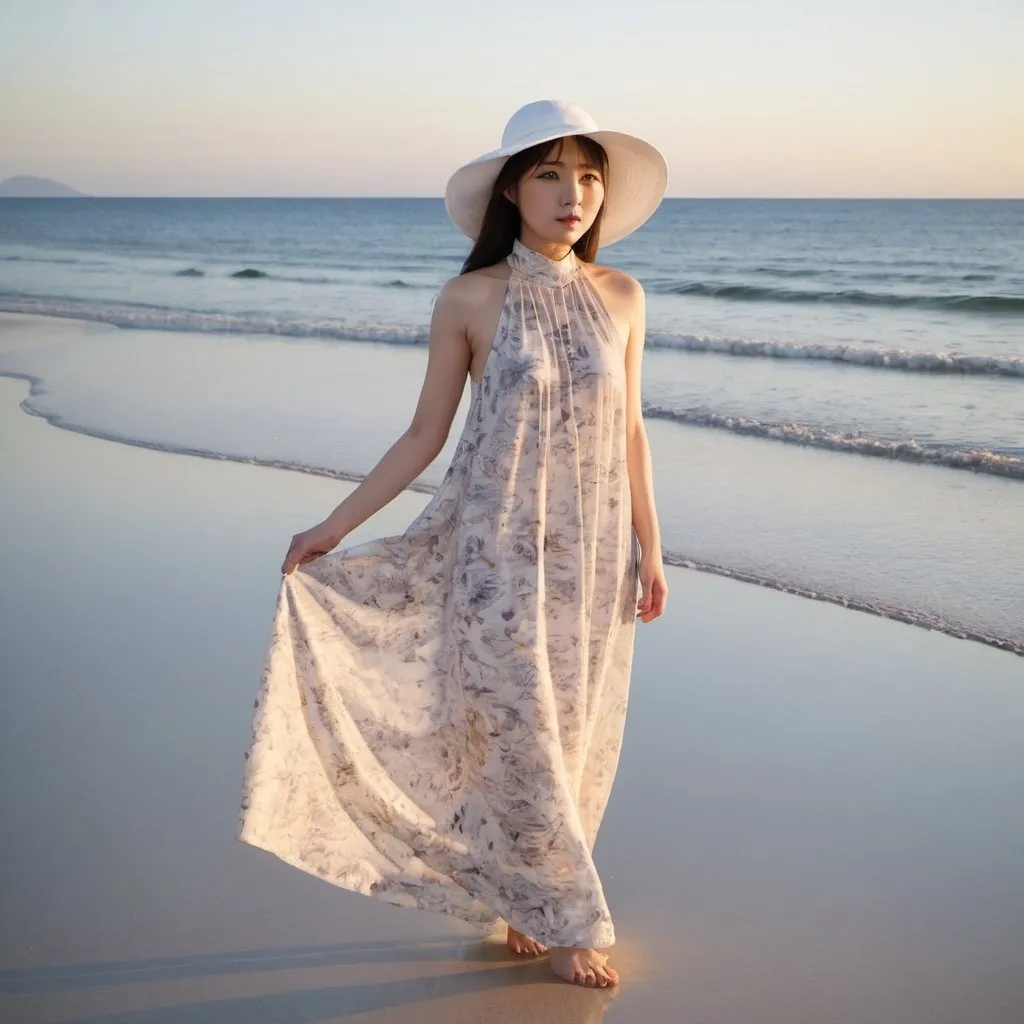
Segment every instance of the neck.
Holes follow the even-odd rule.
[[[514,273],[521,278],[529,280],[536,284],[563,288],[576,278],[579,273],[580,263],[571,247],[559,246],[566,252],[559,260],[548,256],[543,252],[532,248],[523,241],[516,238],[507,260]]]
[[[565,258],[572,248],[570,244],[545,240],[525,227],[519,241],[526,246],[554,261],[559,261]]]

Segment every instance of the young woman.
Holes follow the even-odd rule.
[[[359,486],[323,522],[291,538],[247,756],[239,838],[337,885],[403,906],[450,914],[487,930],[505,923],[509,949],[531,955],[547,953],[556,975],[601,988],[619,981],[604,952],[616,936],[591,854],[616,770],[624,727],[636,618],[648,623],[663,613],[667,596],[648,447],[640,405],[645,293],[630,275],[592,263],[599,244],[618,240],[650,218],[668,186],[665,160],[654,147],[633,136],[599,129],[587,113],[570,103],[542,101],[525,105],[508,121],[501,148],[458,168],[445,189],[448,214],[475,243],[459,275],[445,284],[433,308],[425,382],[410,426]],[[332,551],[348,533],[396,496],[437,457],[448,435],[469,375],[472,401],[454,456],[437,492],[404,533]]]

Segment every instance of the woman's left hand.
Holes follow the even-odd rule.
[[[642,585],[642,595],[637,604],[637,614],[646,624],[664,613],[668,594],[668,589],[661,557],[642,553],[639,568],[639,578]]]

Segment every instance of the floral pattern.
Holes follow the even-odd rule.
[[[496,334],[450,465],[437,492],[404,533],[338,549],[283,576],[251,726],[238,838],[336,885],[402,906],[449,914],[488,931],[503,921],[548,946],[608,947],[615,942],[614,926],[591,854],[617,768],[625,721],[635,627],[639,549],[632,523],[626,459],[624,343],[575,252],[556,262],[516,240]]]

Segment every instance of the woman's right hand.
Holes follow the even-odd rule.
[[[290,574],[298,565],[307,563],[325,554],[337,546],[343,535],[325,521],[302,533],[293,536],[290,547],[281,567],[282,575]]]

